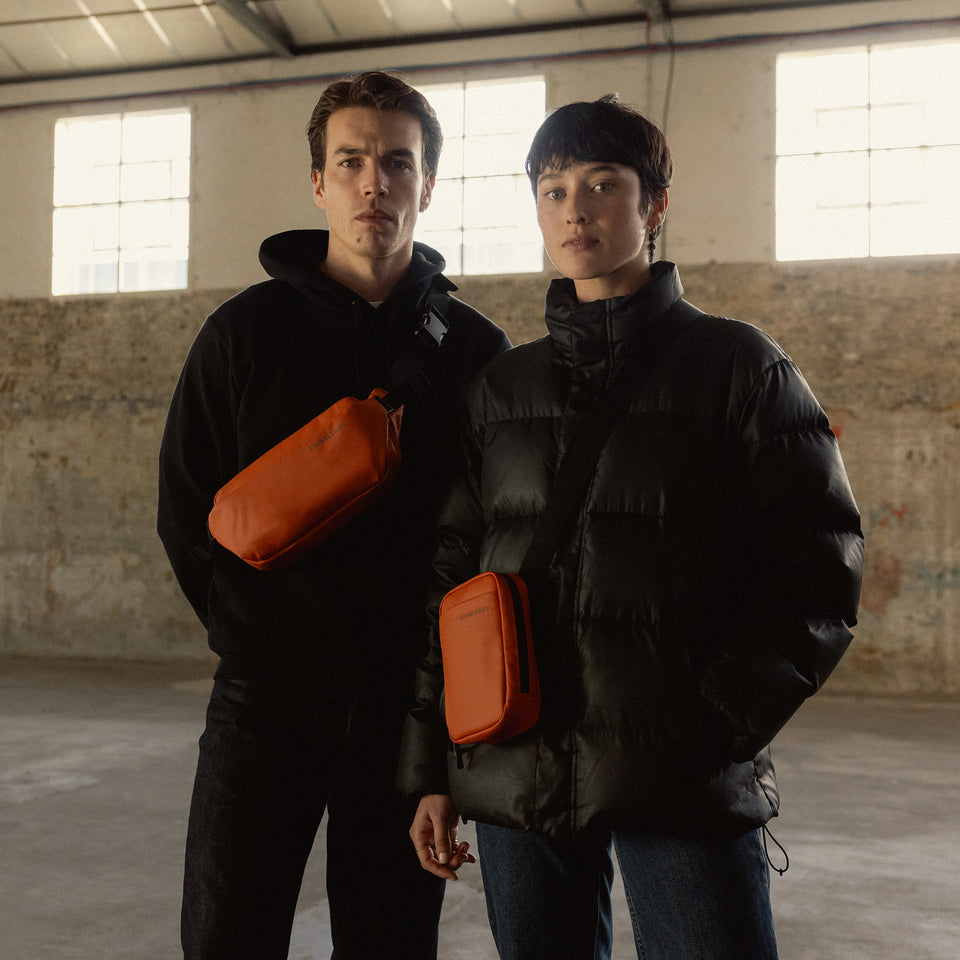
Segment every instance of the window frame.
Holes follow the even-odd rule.
[[[960,110],[942,137],[924,111],[938,104],[933,79],[913,73],[898,81],[897,60],[911,57],[924,62],[926,71],[960,70],[960,43],[954,37],[920,42],[882,43],[778,55],[776,60],[775,255],[778,262],[960,254],[960,234],[951,224],[960,218],[960,197],[942,192],[952,181],[941,171],[960,161]],[[818,84],[805,83],[816,90],[807,103],[785,104],[784,77],[792,65],[805,61],[818,61],[822,70]],[[860,58],[859,91],[840,97],[854,82],[854,58]],[[905,120],[911,119],[918,133],[904,139]],[[832,121],[832,129],[818,126],[820,120]],[[933,50],[943,51],[939,64]],[[793,77],[798,90],[803,83]]]
[[[155,109],[114,111],[108,113],[61,117],[55,121],[51,227],[51,292],[53,296],[102,295],[188,289],[193,145],[193,112],[187,105]]]
[[[530,143],[547,110],[546,77],[540,73],[475,80],[466,79],[418,86],[436,110],[445,136],[431,205],[419,218],[414,239],[440,250],[447,262],[447,272],[455,276],[519,275],[544,271],[542,239],[536,221],[535,204],[523,164]],[[517,101],[506,99],[510,87],[516,88],[528,85],[535,98],[539,89],[542,99],[535,108],[528,103],[529,116],[520,121],[512,120],[515,128],[483,129],[485,117],[475,124],[474,117],[485,111],[470,110],[470,94],[480,96],[492,90],[500,90],[500,102],[511,103],[513,117],[517,117]],[[446,119],[443,98],[459,92],[464,110],[459,119]],[[487,146],[493,164],[484,166],[480,145]],[[516,161],[505,165],[501,158],[512,146]],[[484,235],[489,243],[470,242]],[[439,228],[431,225],[438,221],[447,225]],[[500,113],[505,117],[512,111],[504,108]],[[509,208],[513,210],[508,216],[501,215]]]

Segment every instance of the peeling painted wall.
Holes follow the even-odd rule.
[[[156,456],[168,400],[185,354],[202,319],[231,289],[206,293],[0,301],[0,336],[6,348],[0,358],[0,654],[143,659],[205,658],[203,631],[178,591],[155,533]],[[955,531],[960,502],[960,260],[921,259],[808,265],[716,264],[680,270],[689,298],[703,308],[755,323],[771,333],[797,361],[832,420],[861,510],[867,546],[861,621],[851,650],[830,682],[833,690],[940,697],[960,695],[960,568]],[[463,279],[460,294],[503,324],[516,342],[543,335],[542,304],[548,276]]]

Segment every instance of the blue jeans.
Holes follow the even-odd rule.
[[[335,960],[364,960],[387,955],[404,960],[435,960],[444,882],[422,870],[407,834],[416,805],[401,799],[394,786],[400,734],[407,706],[405,692],[371,688],[362,693],[321,690],[316,683],[274,679],[219,679],[215,682],[203,735],[188,827],[181,935],[186,960],[285,960],[303,872],[322,817],[327,813],[327,891]]]
[[[613,830],[612,843],[616,850],[640,960],[777,960],[777,950],[769,898],[769,872],[759,830],[732,840],[690,840]],[[609,839],[550,839],[541,835],[477,823],[477,840],[490,924],[501,960],[609,960],[612,949],[611,887],[614,873]]]

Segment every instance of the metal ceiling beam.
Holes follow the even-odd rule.
[[[217,4],[224,12],[232,17],[250,32],[263,42],[275,53],[286,58],[293,58],[295,52],[289,40],[278,31],[270,21],[252,9],[242,0],[217,0]]]
[[[802,10],[819,7],[837,6],[843,4],[874,3],[878,0],[751,0],[741,3],[734,2],[721,6],[705,5],[676,10],[672,9],[672,0],[651,0],[665,7],[667,16],[672,19],[688,19],[727,15],[746,15],[769,12],[777,13],[792,10]]]

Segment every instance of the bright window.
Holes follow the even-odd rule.
[[[777,62],[776,259],[790,260],[958,253],[960,249],[960,85],[960,43],[938,43],[921,46],[865,47],[823,54],[781,55]]]
[[[447,273],[463,275],[538,272],[543,268],[542,240],[536,222],[534,201],[523,165],[533,137],[545,114],[545,81],[538,77],[496,82],[471,82],[420,87],[439,117],[445,144],[440,158],[437,182],[429,209],[419,217],[416,238],[440,251],[447,261]]]
[[[181,289],[187,287],[191,118],[188,109],[159,112],[138,112],[58,120],[55,131],[52,291],[54,295]]]

